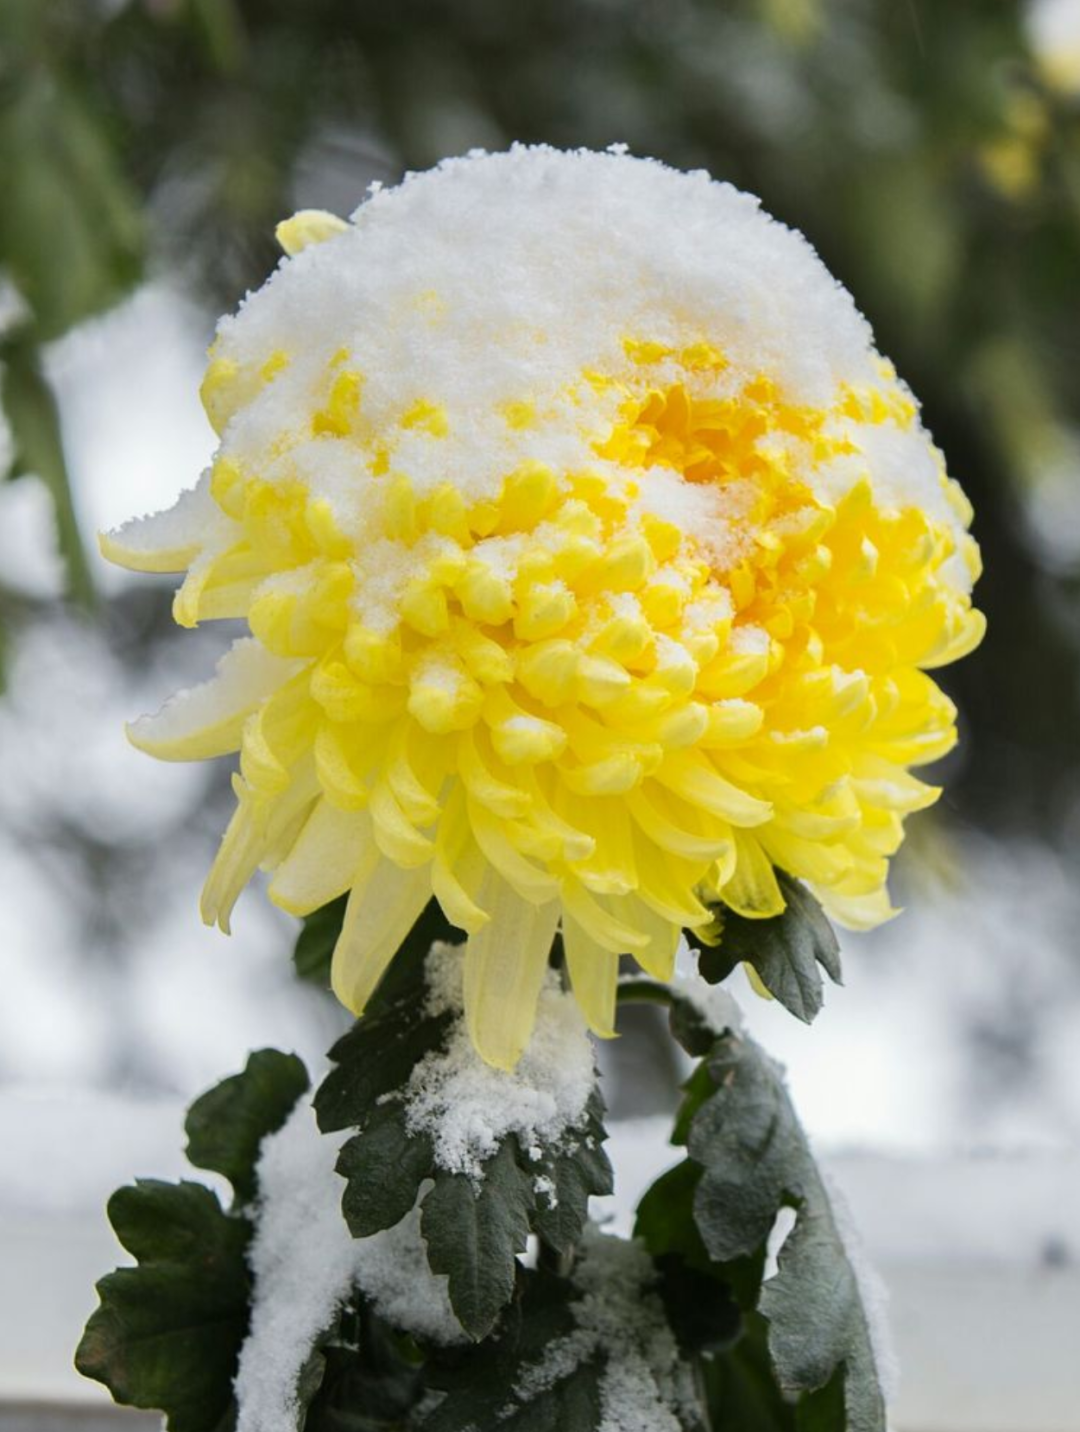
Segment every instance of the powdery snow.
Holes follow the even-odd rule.
[[[474,1179],[482,1178],[482,1164],[511,1133],[539,1159],[541,1143],[549,1149],[580,1124],[596,1080],[592,1042],[573,996],[562,990],[557,973],[549,971],[539,998],[537,1018],[531,1041],[514,1070],[504,1072],[485,1063],[471,1042],[462,1011],[462,947],[436,943],[428,960],[429,1013],[453,1012],[457,1018],[444,1051],[429,1053],[414,1069],[406,1086],[407,1124],[411,1131],[425,1131],[432,1137],[438,1166],[452,1172],[464,1172]]]
[[[733,393],[764,373],[790,402],[837,410],[846,387],[882,391],[888,384],[866,322],[802,236],[765,215],[756,199],[699,171],[688,174],[620,152],[595,153],[518,145],[500,154],[472,153],[369,196],[341,233],[284,260],[261,288],[219,326],[214,359],[232,372],[244,401],[224,427],[219,455],[271,482],[300,482],[329,504],[343,533],[360,553],[356,611],[380,631],[403,584],[425,567],[425,553],[406,541],[381,546],[385,463],[420,497],[449,482],[470,505],[497,497],[508,474],[525,464],[543,463],[566,489],[570,473],[594,472],[633,503],[629,530],[654,511],[674,521],[722,572],[745,550],[753,486],[696,484],[663,467],[636,472],[598,454],[618,418],[628,382],[643,378],[625,345],[644,341],[675,353],[706,342],[728,360],[722,374],[694,375],[669,356],[656,361],[650,382],[687,381],[694,395]],[[959,535],[960,524],[941,483],[937,456],[919,422],[870,425],[842,412],[831,420],[838,437],[851,439],[852,455],[821,465],[806,444],[784,447],[794,475],[831,501],[866,477],[883,503],[921,507]],[[123,528],[113,544],[138,556],[146,548],[241,535],[232,520],[208,510],[205,482],[171,514]],[[312,417],[326,405],[328,376],[341,369],[358,383],[359,427],[352,435],[312,429]],[[958,560],[949,578],[967,589],[971,578]]]
[[[241,1352],[235,1387],[239,1406],[238,1432],[296,1432],[297,1379],[317,1337],[327,1329],[355,1285],[370,1298],[378,1312],[399,1328],[437,1344],[465,1340],[448,1301],[446,1277],[430,1273],[420,1235],[417,1209],[392,1229],[363,1240],[351,1237],[340,1208],[342,1184],[333,1167],[346,1134],[329,1136],[319,1133],[309,1101],[302,1099],[284,1126],[264,1141],[258,1167],[260,1197],[249,1261],[255,1279],[250,1332]]]
[[[528,1369],[515,1390],[523,1401],[535,1396],[594,1356],[602,1357],[600,1432],[678,1432],[681,1425],[676,1412],[696,1406],[690,1368],[681,1360],[659,1296],[652,1288],[655,1278],[652,1261],[641,1243],[610,1237],[589,1225],[582,1242],[572,1279],[580,1295],[571,1306],[577,1325],[575,1332],[552,1342],[542,1361]]]

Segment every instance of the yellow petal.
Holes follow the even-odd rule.
[[[98,535],[99,547],[105,559],[131,570],[155,573],[179,572],[188,567],[207,543],[209,537],[220,528],[225,520],[211,497],[208,474],[195,487],[184,492],[172,507],[160,513],[131,520],[111,532]]]
[[[505,1070],[513,1069],[527,1045],[534,1026],[537,1005],[558,920],[559,907],[556,901],[540,906],[526,902],[494,872],[484,884],[482,899],[491,916],[489,924],[468,939],[464,968],[464,1000],[467,1026],[473,1043],[486,1063]]]
[[[619,955],[598,946],[571,916],[565,915],[562,922],[563,945],[574,995],[592,1031],[602,1038],[614,1038]]]
[[[751,919],[770,918],[783,912],[786,903],[779,887],[773,866],[756,838],[736,830],[735,837],[737,858],[735,870],[720,892],[723,901],[738,914]]]
[[[129,739],[139,749],[162,760],[201,760],[239,750],[244,723],[251,711],[298,672],[298,664],[270,654],[253,638],[240,638],[220,660],[212,679],[172,696],[156,714],[140,718],[126,728]]]
[[[367,812],[343,812],[322,798],[315,805],[290,852],[278,867],[268,893],[273,902],[293,915],[304,916],[335,899],[355,884],[364,883],[380,857],[373,836],[371,818]]]
[[[299,211],[289,218],[280,222],[275,229],[275,238],[286,255],[292,257],[313,244],[321,243],[346,231],[349,227],[346,221],[328,211],[311,209]]]
[[[332,956],[331,983],[334,995],[355,1014],[360,1014],[388,966],[431,896],[430,875],[426,869],[404,870],[384,859],[375,864],[367,880],[354,886],[348,902],[341,932]]]

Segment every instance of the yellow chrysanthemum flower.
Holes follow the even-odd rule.
[[[273,872],[271,898],[300,916],[351,890],[332,975],[338,998],[359,1012],[431,894],[468,938],[464,989],[472,1037],[490,1063],[512,1067],[528,1039],[552,938],[561,929],[572,986],[594,1031],[612,1033],[618,956],[627,952],[659,979],[670,975],[680,929],[709,923],[708,898],[755,918],[783,909],[775,868],[805,880],[839,922],[866,927],[889,917],[885,878],[906,815],[937,795],[908,772],[954,743],[954,707],[924,672],[971,649],[983,628],[968,595],[978,567],[966,503],[851,301],[804,242],[731,187],[624,156],[522,149],[454,161],[369,198],[348,224],[324,214],[297,215],[278,231],[289,258],[217,333],[202,395],[221,442],[211,470],[169,513],[129,524],[103,541],[108,557],[142,571],[188,570],[174,603],[177,622],[244,617],[249,626],[211,679],[132,727],[134,743],[165,760],[240,753],[236,809],[203,893],[203,917],[226,928],[237,895],[259,865]]]

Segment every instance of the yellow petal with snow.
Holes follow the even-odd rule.
[[[275,229],[275,237],[282,250],[291,258],[313,244],[319,244],[346,231],[349,227],[347,222],[329,211],[309,209],[299,211],[289,218],[278,223]]]
[[[252,638],[240,638],[218,662],[215,675],[208,681],[173,695],[156,714],[141,717],[126,728],[133,746],[159,759],[176,761],[201,760],[239,750],[244,722],[250,713],[296,673],[297,663],[274,656]]]
[[[126,569],[151,573],[169,573],[182,571],[190,565],[206,543],[210,533],[222,526],[222,515],[210,494],[208,473],[196,486],[184,492],[172,507],[160,513],[130,520],[111,532],[98,534],[99,549],[106,559]]]

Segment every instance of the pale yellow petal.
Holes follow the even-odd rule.
[[[270,654],[254,638],[242,638],[220,659],[212,679],[172,696],[156,714],[141,717],[126,728],[128,737],[137,748],[160,759],[178,761],[206,759],[239,750],[245,719],[255,708],[295,674],[299,664]]]
[[[317,802],[287,856],[278,867],[268,893],[273,902],[291,914],[305,916],[336,898],[354,885],[366,882],[380,857],[373,836],[371,819],[367,811],[345,812],[332,805],[324,798]]]
[[[619,955],[600,947],[571,916],[564,915],[562,926],[563,945],[574,995],[592,1031],[602,1038],[614,1038]]]
[[[289,218],[278,223],[275,229],[275,238],[287,256],[292,257],[313,244],[318,244],[346,231],[348,227],[347,222],[329,211],[309,209],[299,211]]]
[[[331,986],[336,997],[355,1014],[360,1014],[389,964],[431,896],[430,872],[426,869],[403,870],[384,858],[375,865],[367,881],[354,886],[347,905],[342,930],[333,953],[331,969]]]
[[[470,1038],[486,1063],[508,1071],[515,1066],[528,1043],[535,1021],[536,1007],[558,921],[559,907],[555,900],[539,907],[521,898],[506,881],[493,872],[483,886],[482,902],[491,915],[490,922],[467,942],[464,970],[464,1002]]]
[[[755,837],[736,830],[735,835],[737,857],[735,870],[720,892],[723,901],[738,914],[751,919],[773,918],[784,910],[785,902],[777,881],[773,865]]]

